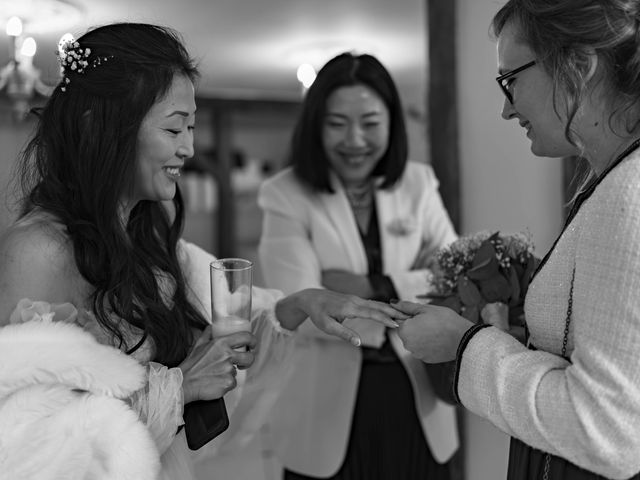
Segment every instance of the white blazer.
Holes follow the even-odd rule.
[[[296,335],[295,369],[274,410],[271,426],[274,452],[287,468],[307,475],[326,477],[335,474],[343,462],[349,437],[361,365],[361,350],[322,332],[306,321]],[[333,176],[332,183],[336,194],[312,193],[297,180],[289,167],[262,184],[257,201],[265,213],[259,252],[261,267],[268,287],[280,289],[287,294],[306,288],[321,288],[321,273],[327,269],[343,269],[359,274],[368,274],[366,255],[352,210],[340,182]],[[403,176],[393,189],[375,191],[381,241],[384,273],[390,277],[401,299],[414,300],[417,294],[425,293],[428,287],[428,271],[410,270],[421,247],[433,251],[455,239],[456,235],[438,192],[437,179],[428,165],[409,162]],[[432,455],[440,463],[447,461],[459,446],[454,408],[436,398],[422,363],[405,349],[393,331],[390,336],[391,343],[407,372],[413,388],[417,411]],[[364,345],[379,347],[384,339],[384,326],[373,321],[348,324],[359,333]]]

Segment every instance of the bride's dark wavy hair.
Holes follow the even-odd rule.
[[[175,217],[171,219],[160,202],[141,201],[133,208],[127,225],[123,224],[120,212],[121,200],[132,192],[136,169],[137,138],[142,121],[153,105],[166,95],[176,75],[183,75],[195,82],[198,76],[197,68],[176,32],[160,26],[134,23],[118,23],[95,28],[76,40],[82,52],[91,51],[86,57],[88,64],[82,72],[67,66],[62,80],[39,114],[39,121],[34,135],[22,153],[18,172],[24,194],[23,215],[38,207],[55,216],[65,227],[72,244],[76,263],[80,273],[95,289],[91,297],[92,309],[101,325],[112,332],[121,346],[131,352],[139,346],[126,343],[120,318],[143,331],[155,344],[155,360],[169,366],[176,366],[184,359],[193,340],[192,328],[202,329],[207,322],[187,299],[187,287],[178,261],[176,248],[184,220],[183,201],[178,191],[174,199]],[[162,292],[162,278],[169,278],[175,289],[168,306]]]

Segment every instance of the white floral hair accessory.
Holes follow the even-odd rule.
[[[69,76],[70,71],[79,74],[83,74],[88,66],[94,68],[109,60],[112,56],[95,57],[90,64],[88,58],[92,52],[90,48],[84,48],[80,46],[79,42],[73,39],[69,39],[59,45],[58,54],[59,59],[62,70],[63,76],[61,91],[66,92],[66,87],[70,82]]]

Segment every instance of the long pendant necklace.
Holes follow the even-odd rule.
[[[530,280],[532,280],[545,264],[553,251],[560,238],[577,213],[582,204],[592,195],[596,188],[605,177],[612,170],[628,156],[634,151],[640,147],[640,138],[638,138],[625,149],[622,153],[618,155],[612,163],[595,179],[581,192],[577,195],[565,222],[564,226],[554,243],[540,262]]]
[[[609,172],[613,169],[635,150],[640,147],[640,138],[638,138],[623,151],[598,177],[581,192],[577,196],[568,215],[560,234],[556,238],[551,248],[549,248],[528,281],[531,283],[547,262],[560,239],[577,213],[582,204],[592,195],[596,188]],[[529,337],[528,327],[525,322],[525,339]]]
[[[640,146],[640,138],[638,138],[623,151],[598,177],[579,194],[575,200],[562,231],[554,243],[536,269],[531,279],[538,273],[547,261],[560,238],[570,223],[577,213],[580,207],[591,195],[595,190],[597,186],[609,172]],[[569,328],[572,312],[572,301],[575,271],[574,269],[571,281],[568,305],[563,336],[562,353],[562,357],[566,358],[566,348],[568,341]],[[551,460],[551,454],[545,452],[542,479],[547,480],[549,479]],[[525,323],[525,336],[528,340],[529,332]]]

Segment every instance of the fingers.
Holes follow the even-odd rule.
[[[404,312],[399,309],[395,308],[395,304],[390,306],[389,304],[375,301],[369,301],[370,303],[374,303],[376,309],[382,312],[396,320],[406,320],[409,316]]]
[[[245,369],[251,367],[255,360],[255,356],[254,352],[248,351],[234,351],[230,357],[230,362],[240,369]]]
[[[202,400],[211,400],[223,397],[227,393],[237,387],[236,373],[237,374],[235,367],[225,376],[218,378],[209,382],[207,386],[202,388],[201,393],[197,396]]]
[[[211,341],[212,337],[212,329],[211,325],[208,325],[201,333],[199,337],[196,340],[193,347],[194,349],[199,346],[207,343]]]
[[[409,316],[414,316],[424,312],[424,311],[428,310],[428,305],[406,301],[399,301],[401,302],[394,303],[393,306],[395,309]]]
[[[224,390],[224,394],[225,394],[232,390],[236,388],[237,384],[236,375],[237,373],[234,367],[233,369],[233,373],[230,373],[230,375],[228,378],[221,382],[221,386]]]
[[[237,349],[245,347],[251,350],[255,348],[257,344],[257,340],[255,336],[249,332],[237,332],[235,333],[215,338],[215,342],[223,343],[232,349]]]
[[[392,300],[391,305],[391,306],[395,311],[397,316],[394,318],[397,320],[406,320],[412,316],[410,315],[398,308],[396,308],[396,306],[399,301],[397,300]]]
[[[332,318],[329,318],[324,328],[324,331],[329,334],[339,337],[357,347],[361,345],[361,340],[356,332],[346,327]]]
[[[357,299],[354,314],[348,316],[357,317],[361,317],[376,321],[383,324],[388,327],[393,328],[397,328],[398,326],[397,320],[404,320],[409,317],[403,312],[386,303],[369,300]]]
[[[354,315],[353,317],[359,317],[364,318],[375,321],[384,325],[390,328],[396,328],[400,325],[397,322],[388,316],[378,311],[374,310],[365,310],[362,314],[358,315]]]
[[[373,300],[363,300],[366,307],[382,312],[389,316],[393,318],[402,319],[406,319],[407,315],[396,307],[397,303],[391,304],[387,303]]]

